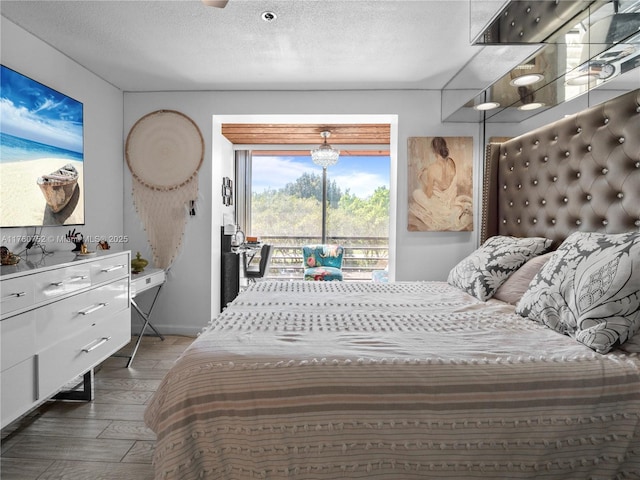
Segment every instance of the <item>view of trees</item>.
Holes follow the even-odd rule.
[[[321,230],[322,203],[322,175],[311,173],[304,173],[295,181],[278,190],[270,189],[263,192],[252,194],[252,230],[266,236],[300,236],[319,235]],[[333,179],[327,181],[327,196],[328,200],[327,213],[328,222],[327,231],[330,236],[344,237],[384,237],[388,236],[389,216],[389,190],[387,186],[380,186],[367,198],[359,198],[347,189],[344,193]]]

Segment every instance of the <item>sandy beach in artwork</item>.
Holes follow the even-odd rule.
[[[40,159],[24,161],[0,163],[0,224],[4,226],[24,226],[76,224],[84,223],[84,201],[83,162],[70,160],[62,158],[44,158]],[[75,167],[79,175],[78,181],[79,195],[77,199],[73,198],[69,205],[56,214],[48,207],[43,194],[37,183],[37,178],[44,174],[49,174],[69,163]]]

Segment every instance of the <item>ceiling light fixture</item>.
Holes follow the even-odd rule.
[[[277,19],[277,15],[274,12],[270,11],[266,11],[261,14],[261,16],[262,20],[266,22],[271,22],[276,20]]]
[[[484,102],[473,106],[474,109],[481,111],[485,111],[494,109],[500,107],[500,103],[496,102]]]
[[[599,77],[599,75],[595,73],[585,73],[569,78],[565,82],[566,84],[572,86],[579,86],[586,85],[592,82],[595,82]]]
[[[533,110],[543,107],[545,104],[541,102],[532,102],[520,106],[519,105],[518,110],[524,111]]]
[[[522,75],[512,79],[510,82],[510,85],[515,86],[524,86],[531,85],[540,81],[545,77],[541,74],[537,73],[529,73]]]
[[[326,130],[321,132],[321,135],[325,141],[319,147],[311,151],[311,157],[313,162],[325,169],[329,166],[335,165],[338,160],[340,152],[327,143],[327,138],[331,135],[330,131]]]

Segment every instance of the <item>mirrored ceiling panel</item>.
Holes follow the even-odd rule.
[[[552,43],[562,34],[564,29],[571,27],[589,15],[589,9],[604,4],[607,0],[512,0],[504,4],[487,27],[476,36],[472,43],[488,45],[507,44]],[[476,8],[473,1],[469,4],[472,10]]]
[[[570,24],[557,28],[559,21],[554,21],[556,32],[549,35],[549,29],[544,30],[545,39],[553,38],[553,42],[546,44],[532,56],[518,65],[445,119],[452,122],[474,122],[483,120],[491,122],[520,122],[545,110],[583,94],[594,88],[604,88],[606,84],[620,77],[631,78],[637,77],[637,84],[634,88],[640,87],[640,4],[640,0],[627,0],[600,2],[571,2],[559,0],[551,2],[508,2],[513,12],[513,3],[522,11],[519,15],[528,15],[525,5],[557,3],[583,6],[588,3],[588,9],[562,10],[572,19]],[[505,14],[503,9],[481,38],[486,39],[503,36],[494,26]],[[525,39],[538,37],[523,35]],[[520,24],[531,24],[521,19]]]

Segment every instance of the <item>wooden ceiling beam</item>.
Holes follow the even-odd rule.
[[[365,144],[374,145],[390,145],[390,124],[340,124],[336,125],[308,124],[222,124],[222,134],[233,144],[297,145],[304,144],[318,144],[322,143],[320,132],[327,130],[331,132],[328,142],[332,144],[353,145]]]
[[[252,156],[276,156],[280,157],[285,156],[293,156],[310,155],[310,150],[252,150]],[[340,157],[349,156],[390,156],[390,150],[366,150],[348,149],[346,150],[340,150]]]

